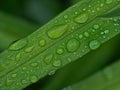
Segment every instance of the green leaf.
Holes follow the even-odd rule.
[[[119,90],[120,88],[120,78],[119,80],[120,73],[120,69],[119,71],[120,65],[120,60],[118,61],[104,69],[93,75],[88,78],[87,78],[81,82],[78,83],[70,86],[64,89],[62,90],[68,90],[67,88],[70,88],[70,90]]]
[[[102,15],[112,11],[113,10],[120,6],[120,2],[119,0],[115,0],[109,3],[103,0],[99,0],[99,2],[95,0],[84,0],[86,1],[82,1],[71,7],[58,16],[42,27],[32,34],[25,38],[16,42],[16,43],[10,46],[7,50],[0,54],[0,64],[1,68],[0,75],[0,88],[5,90],[10,89],[17,90],[18,88],[21,89],[37,81],[41,78],[45,76],[54,72],[61,67],[71,62],[76,60],[84,55],[90,51],[93,50],[97,49],[101,44],[107,41],[116,35],[120,33],[120,17],[99,17]],[[58,36],[54,33],[50,34],[51,31],[54,30],[54,32],[58,30],[63,30],[65,26],[67,27],[64,33],[62,33],[60,37],[59,33]],[[58,37],[56,38],[53,36]]]

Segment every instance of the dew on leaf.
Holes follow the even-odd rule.
[[[100,47],[101,43],[97,40],[94,40],[90,42],[89,45],[90,49],[94,50]]]
[[[75,22],[80,23],[85,23],[88,19],[89,17],[87,13],[84,13],[80,15],[75,18]]]
[[[30,76],[30,81],[33,83],[37,82],[37,78],[38,80],[37,76],[32,76],[31,78]]]
[[[84,35],[85,37],[89,37],[89,33],[88,32],[84,32]]]
[[[39,41],[39,46],[43,47],[44,46],[46,45],[46,41],[43,39]]]
[[[79,38],[82,39],[83,37],[82,33],[81,35],[80,33]]]
[[[29,83],[27,82],[29,81],[25,80],[20,81],[23,83],[21,84],[24,84]]]
[[[11,50],[15,51],[13,50],[19,50],[23,48],[27,45],[27,40],[25,39],[21,39],[23,40],[20,40],[11,45],[8,49]]]
[[[66,45],[68,51],[70,52],[74,52],[75,51],[79,48],[80,44],[78,40],[73,38],[74,39],[70,39],[67,43],[67,47]]]
[[[32,51],[34,47],[32,46],[27,48],[24,50],[27,54],[28,53],[32,52]]]
[[[65,51],[61,48],[59,48],[56,50],[57,54],[63,54],[64,52]]]
[[[48,54],[50,55],[47,55],[44,59],[45,64],[50,64],[53,58],[53,54]]]
[[[14,78],[18,75],[15,73],[13,75],[12,73],[12,78]]]
[[[15,58],[16,58],[17,61],[20,60],[21,56],[20,52],[19,54],[17,54]]]
[[[54,60],[53,62],[53,66],[58,67],[60,67],[62,63],[61,64],[61,60]]]
[[[35,67],[39,66],[38,65],[38,63],[31,63],[30,66]]]
[[[59,26],[55,26],[52,28],[47,32],[48,36],[52,39],[56,39],[62,36],[68,29],[68,25],[57,25]]]
[[[94,25],[93,28],[95,29],[99,29],[99,25]]]
[[[109,4],[113,2],[113,0],[106,0],[106,3]]]
[[[47,74],[51,76],[55,74],[56,70],[53,70],[49,72],[49,73]]]

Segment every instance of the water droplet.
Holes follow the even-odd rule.
[[[37,82],[37,78],[38,80],[37,76],[32,76],[30,79],[31,82],[33,83]]]
[[[113,0],[106,0],[107,5],[108,4],[112,3]]]
[[[16,59],[17,61],[20,60],[21,56],[21,54],[20,53],[16,55]]]
[[[67,19],[68,17],[68,15],[65,15],[64,18]]]
[[[60,67],[62,63],[61,64],[61,60],[54,60],[53,62],[53,66],[58,67]]]
[[[12,73],[12,78],[14,78],[18,75],[15,73],[13,75]]]
[[[22,84],[25,84],[29,81],[26,80],[22,80]]]
[[[25,67],[21,68],[24,70],[27,70],[27,68]]]
[[[109,33],[109,30],[105,30],[104,33],[107,34]]]
[[[100,46],[100,42],[98,40],[94,40],[90,42],[89,45],[90,49],[94,50],[98,48]]]
[[[48,75],[50,75],[50,76],[55,74],[56,70],[53,70],[49,72]]]
[[[106,78],[108,79],[112,79],[113,77],[113,73],[112,69],[108,68],[107,68],[103,70],[103,72]]]
[[[31,63],[30,66],[34,67],[38,66],[38,63]]]
[[[67,49],[69,52],[73,52],[77,50],[78,49],[80,45],[79,41],[73,38],[74,39],[70,39],[67,43]]]
[[[59,48],[56,50],[57,54],[63,54],[64,52],[65,51],[61,48]]]
[[[84,35],[85,37],[89,37],[89,33],[88,32],[84,32]]]
[[[9,47],[9,50],[19,50],[23,48],[27,45],[27,40],[25,39],[21,39],[23,40],[20,40],[16,42]]]
[[[80,33],[79,38],[82,39],[83,37],[82,33],[81,35]]]
[[[50,64],[53,58],[53,56],[54,55],[50,54],[46,56],[44,60],[44,61],[46,64]]]
[[[32,46],[27,48],[24,50],[27,54],[28,53],[32,52],[32,51],[34,47]]]
[[[53,28],[49,30],[47,34],[48,34],[48,36],[52,39],[56,39],[62,36],[68,29],[68,25],[57,25],[59,26],[54,26]]]
[[[99,25],[94,25],[93,28],[95,29],[99,29]]]
[[[75,22],[80,23],[85,23],[88,19],[89,17],[87,13],[84,13],[80,15],[75,18]]]
[[[42,47],[46,45],[46,41],[43,39],[44,40],[40,40],[39,45],[40,46]]]

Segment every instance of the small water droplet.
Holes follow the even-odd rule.
[[[32,52],[32,51],[34,47],[32,46],[27,48],[24,50],[27,54],[28,53]]]
[[[47,32],[48,36],[52,39],[56,39],[62,36],[68,29],[68,25],[57,25],[59,26],[55,26],[52,28]]]
[[[30,66],[35,67],[39,66],[38,65],[38,63],[31,63]]]
[[[81,35],[80,33],[79,38],[82,39],[83,37],[82,33]]]
[[[23,48],[27,45],[27,40],[25,39],[21,39],[23,40],[20,40],[11,45],[8,49],[11,50],[19,50]]]
[[[105,30],[104,33],[107,34],[109,33],[109,30]]]
[[[25,67],[21,68],[24,70],[27,70],[27,68]]]
[[[100,46],[100,42],[98,40],[94,40],[90,42],[89,45],[90,49],[94,50],[98,48]]]
[[[56,50],[57,54],[61,54],[60,55],[64,53],[64,50],[61,48],[59,48]]]
[[[33,83],[37,82],[37,78],[38,80],[37,76],[32,76],[30,79],[31,82]]]
[[[108,4],[112,3],[113,0],[106,0],[107,5]]]
[[[70,39],[67,43],[67,49],[69,52],[73,52],[77,50],[78,49],[80,45],[79,41],[73,38],[74,39]]]
[[[44,61],[46,64],[50,64],[53,58],[53,54],[50,54],[46,56],[44,60]]]
[[[85,37],[89,37],[89,33],[88,32],[84,32],[84,35]]]
[[[106,78],[110,80],[111,79],[113,78],[113,73],[112,69],[108,68],[107,68],[103,70],[103,72]]]
[[[75,22],[80,23],[85,23],[88,19],[89,17],[87,13],[84,13],[80,15],[75,18]]]
[[[53,62],[53,66],[58,67],[60,67],[62,63],[61,64],[61,60],[54,60]]]
[[[41,46],[42,47],[46,45],[46,42],[43,38],[41,41],[40,39],[39,46]]]
[[[18,75],[15,73],[13,75],[12,73],[12,78],[14,78]]]
[[[68,15],[64,15],[64,18],[67,19],[68,17]]]
[[[95,29],[99,29],[99,25],[94,25],[93,28]]]
[[[16,59],[17,61],[20,60],[21,56],[21,54],[20,53],[16,55]]]
[[[26,80],[22,80],[22,84],[25,84],[29,82]]]
[[[49,73],[47,74],[51,76],[55,74],[56,70],[53,70],[49,72]]]

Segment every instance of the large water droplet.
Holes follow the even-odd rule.
[[[32,46],[27,48],[24,50],[27,54],[28,53],[32,52],[32,51],[34,47]]]
[[[30,79],[31,82],[33,83],[37,82],[37,78],[38,80],[37,76],[32,76]]]
[[[78,49],[80,45],[79,41],[73,38],[74,39],[70,39],[67,43],[67,49],[69,52],[73,52],[77,50]]]
[[[43,39],[39,41],[39,46],[43,47],[44,46],[46,45],[46,41]]]
[[[59,48],[56,50],[57,54],[63,54],[64,52],[65,51],[61,48]]]
[[[53,66],[58,67],[60,67],[62,63],[61,64],[61,60],[54,60],[53,62]]]
[[[25,39],[21,39],[23,40],[20,40],[16,42],[9,47],[9,50],[19,50],[23,48],[27,45],[27,40]]]
[[[107,5],[108,4],[112,3],[113,0],[106,0]]]
[[[89,17],[87,13],[84,13],[80,15],[75,18],[75,22],[80,23],[85,23],[88,19]]]
[[[50,54],[46,56],[44,60],[44,61],[46,64],[50,64],[53,58],[53,54]]]
[[[68,29],[68,25],[57,25],[59,26],[55,26],[52,28],[47,32],[48,36],[52,39],[56,39],[62,36]]]
[[[80,33],[79,38],[82,39],[83,37],[82,33],[81,35]]]
[[[90,49],[94,50],[98,48],[100,46],[100,42],[98,40],[94,40],[90,42],[89,45]]]

